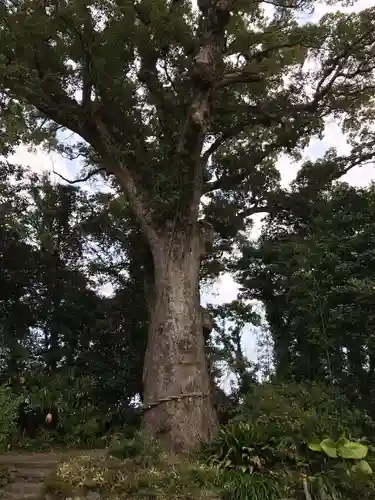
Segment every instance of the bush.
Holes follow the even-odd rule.
[[[359,465],[354,461],[355,455],[333,454],[332,447],[339,447],[345,442],[348,449],[369,450],[368,460],[370,468],[373,464],[371,440],[367,440],[370,446],[360,446],[343,439],[343,435],[355,441],[362,439],[365,431],[370,432],[375,428],[371,420],[350,406],[343,397],[333,390],[318,386],[276,385],[266,384],[255,389],[250,397],[246,398],[235,418],[221,430],[217,438],[204,450],[208,465],[216,467],[219,471],[220,483],[227,497],[231,499],[272,500],[303,498],[322,499],[355,498],[360,493],[363,498],[375,498],[375,483],[373,477],[363,472],[366,468],[364,464]],[[321,441],[325,439],[323,446],[319,448]],[[324,452],[328,450],[331,456]]]
[[[58,445],[61,438],[66,446],[71,447],[87,444],[89,446],[95,442],[103,427],[99,417],[100,413],[96,407],[92,404],[92,394],[95,389],[95,381],[90,377],[76,377],[60,374],[55,377],[43,375],[35,376],[29,381],[25,389],[30,396],[32,406],[38,406],[44,409],[48,409],[52,404],[58,408],[58,426],[62,435],[53,432],[49,434],[45,433],[43,437],[46,443],[50,442]]]
[[[254,388],[253,392],[246,397],[238,409],[234,421],[250,422],[255,420],[270,429],[273,435],[281,436],[286,434],[294,437],[299,441],[306,442],[314,438],[329,436],[336,439],[342,434],[348,435],[355,439],[361,439],[365,436],[375,436],[375,423],[366,414],[355,408],[339,390],[319,384],[300,385],[296,384],[275,384],[267,383]]]
[[[40,430],[36,439],[26,439],[21,442],[22,448],[31,450],[43,450],[53,448],[103,448],[109,445],[110,437],[116,425],[123,431],[129,430],[134,434],[133,422],[127,426],[124,422],[134,417],[135,411],[125,405],[120,408],[101,407],[96,398],[98,382],[92,377],[75,377],[67,374],[59,374],[54,377],[42,374],[30,377],[25,382],[23,391],[28,397],[32,406],[41,407],[44,411],[52,405],[58,408],[58,425],[56,430]]]
[[[12,390],[7,384],[0,385],[0,451],[5,451],[10,443],[13,443],[17,438],[17,426],[18,408],[21,401],[21,397],[17,397]]]
[[[162,451],[157,440],[150,437],[145,438],[145,436],[140,432],[136,432],[132,438],[124,439],[121,435],[112,439],[109,449],[109,455],[123,460],[143,456],[149,461],[153,459],[157,461],[161,455]]]

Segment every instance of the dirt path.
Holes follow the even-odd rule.
[[[54,469],[63,458],[81,454],[98,455],[104,454],[105,450],[73,450],[75,451],[61,452],[31,453],[9,453],[0,455],[0,468],[7,467],[12,476],[12,482],[1,488],[0,489],[0,500],[40,500],[42,491],[42,486],[45,479]]]

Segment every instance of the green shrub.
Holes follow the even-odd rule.
[[[229,499],[272,500],[306,498],[309,494],[313,500],[334,500],[338,498],[355,498],[359,491],[363,498],[375,498],[374,479],[370,472],[373,463],[371,439],[367,441],[369,446],[357,444],[362,436],[374,429],[372,421],[353,408],[335,391],[318,386],[276,385],[266,384],[255,389],[250,397],[246,398],[240,410],[232,421],[220,431],[218,436],[204,451],[208,464],[218,469],[219,484]],[[332,449],[335,445],[338,451],[334,457]],[[361,460],[368,453],[366,464]],[[344,438],[344,433],[349,439]]]
[[[57,445],[62,444],[61,439],[63,439],[66,446],[71,447],[80,446],[86,444],[90,447],[96,440],[98,435],[102,430],[102,423],[99,417],[100,413],[97,407],[92,403],[95,386],[95,380],[90,377],[76,377],[60,374],[59,376],[53,377],[42,375],[38,377],[34,376],[26,385],[25,389],[30,396],[31,404],[45,409],[50,407],[51,403],[59,409],[59,428],[63,430],[60,437],[57,433],[46,433],[43,437],[46,441],[44,442]]]
[[[52,448],[105,448],[111,439],[107,436],[106,421],[110,414],[100,408],[96,401],[97,382],[91,377],[75,377],[67,373],[52,377],[42,374],[38,376],[34,374],[25,381],[23,391],[28,397],[32,406],[41,407],[44,411],[54,404],[58,409],[58,430],[46,430],[40,429],[36,438],[32,439],[23,439],[20,445],[23,449],[32,450],[44,450]]]
[[[267,427],[271,427],[273,435],[281,436],[286,434],[295,437],[300,441],[307,442],[317,437],[324,437],[328,436],[337,439],[343,434],[347,435],[355,439],[361,439],[365,436],[375,435],[375,423],[358,409],[355,408],[339,390],[319,384],[300,385],[296,384],[275,384],[267,383],[255,388],[245,399],[238,409],[233,421],[240,421],[244,422],[255,421],[264,423]]]
[[[0,385],[0,451],[5,451],[9,444],[13,443],[17,438],[17,424],[18,408],[21,401],[21,397],[17,396],[7,384]]]
[[[149,460],[153,459],[158,461],[162,453],[162,450],[157,440],[145,435],[138,431],[134,434],[133,438],[127,439],[121,436],[115,437],[112,440],[109,447],[109,456],[115,457],[121,459],[121,460],[144,456]]]
[[[112,408],[98,400],[98,380],[89,376],[76,377],[68,373],[60,373],[53,377],[42,374],[33,374],[26,378],[23,387],[23,392],[30,400],[30,404],[46,410],[52,405],[58,407],[58,427],[56,431],[49,430],[45,432],[41,429],[36,439],[24,439],[21,444],[22,448],[30,450],[41,450],[53,448],[103,448],[109,445],[112,434],[117,430],[107,424],[113,419],[123,434],[133,435],[138,424],[136,411],[129,407]]]

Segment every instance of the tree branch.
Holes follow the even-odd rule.
[[[107,170],[103,167],[101,167],[96,169],[82,178],[72,180],[68,179],[61,174],[53,170],[53,173],[66,182],[70,184],[74,184],[88,181],[89,179],[103,171]]]
[[[227,74],[215,85],[215,89],[223,88],[229,85],[240,83],[258,83],[264,80],[262,73],[258,74],[252,73],[246,70],[246,67],[244,70]]]
[[[102,158],[107,172],[114,175],[130,203],[132,209],[150,243],[158,244],[159,240],[154,227],[150,201],[146,199],[146,195],[141,191],[131,171],[137,171],[132,156],[115,144],[112,137],[108,131],[106,124],[97,116],[80,106],[75,99],[70,98],[58,82],[43,78],[36,80],[37,88],[28,86],[28,82],[21,73],[18,78],[13,77],[5,78],[3,84],[32,105],[45,116],[80,136],[95,149]],[[9,65],[15,62],[14,57],[9,60]]]
[[[265,206],[256,206],[247,208],[240,212],[239,213],[236,217],[236,219],[241,220],[242,220],[253,215],[263,213],[270,213],[272,208],[268,205]]]
[[[96,124],[99,137],[94,146],[103,159],[108,165],[107,170],[114,174],[118,182],[129,201],[132,211],[137,218],[144,233],[147,236],[150,246],[159,245],[159,238],[155,229],[149,200],[147,200],[145,195],[138,186],[128,166],[124,160],[124,153],[118,150],[117,146],[112,144],[112,139],[104,123],[98,120]]]
[[[48,81],[42,80],[38,82],[40,87],[37,91],[29,90],[27,83],[19,79],[11,78],[9,82],[5,79],[5,84],[15,91],[45,116],[80,136],[94,148],[102,158],[107,172],[114,174],[124,193],[128,198],[132,209],[150,243],[158,244],[159,239],[153,225],[153,220],[149,200],[146,201],[145,196],[138,187],[134,178],[125,162],[126,157],[130,161],[130,155],[116,147],[104,123],[97,117],[86,111],[73,99],[68,96],[61,87],[54,84],[50,85]]]
[[[248,62],[255,61],[258,63],[260,62],[264,59],[269,57],[271,52],[277,51],[282,49],[286,49],[303,46],[303,44],[296,42],[292,43],[285,43],[280,45],[276,45],[259,51],[254,53],[255,54],[242,54],[244,57]]]
[[[47,100],[46,96],[34,95],[28,101],[36,106],[38,110],[53,120],[76,133],[89,143],[98,153],[102,157],[107,172],[113,174],[116,178],[124,193],[128,198],[132,209],[150,243],[157,244],[159,239],[153,225],[152,215],[149,202],[141,192],[136,183],[128,167],[125,162],[125,153],[112,144],[112,139],[105,126],[101,121],[90,114],[84,113],[80,106],[61,91],[63,95],[59,96],[53,95],[59,101],[55,103],[53,99],[48,98],[49,104],[46,105],[43,97]],[[65,99],[66,106],[62,105]]]
[[[242,132],[245,128],[251,125],[261,125],[270,126],[273,121],[279,121],[279,119],[261,110],[260,106],[249,106],[249,110],[254,114],[245,120],[241,121],[223,132],[222,133],[201,156],[204,165],[214,153],[229,139],[234,138],[238,134]]]
[[[230,187],[234,185],[237,186],[247,178],[251,173],[251,168],[259,164],[269,155],[275,152],[277,148],[281,148],[287,146],[290,139],[285,138],[284,141],[280,141],[277,143],[273,143],[266,146],[264,150],[261,150],[257,152],[253,152],[249,161],[246,171],[244,171],[234,175],[220,178],[213,182],[205,184],[204,194],[217,190],[230,189]]]
[[[222,70],[223,58],[225,51],[225,30],[230,18],[230,12],[235,0],[214,0],[208,1],[198,0],[198,7],[200,11],[200,16],[198,33],[199,39],[198,49],[193,62],[193,70],[191,75],[192,97],[185,121],[180,133],[177,150],[186,171],[185,175],[190,178],[194,186],[192,199],[189,206],[190,212],[196,214],[199,208],[203,180],[203,168],[200,156],[211,115],[211,104],[213,91],[219,74]]]
[[[238,83],[258,83],[264,79],[264,77],[258,73],[252,73],[250,70],[249,64],[253,62],[260,63],[264,59],[269,58],[271,53],[279,50],[302,46],[302,44],[297,42],[292,43],[286,43],[274,46],[258,51],[253,54],[249,53],[240,54],[247,60],[247,65],[240,70],[235,72],[225,74],[220,82],[218,82],[215,88],[221,88]]]

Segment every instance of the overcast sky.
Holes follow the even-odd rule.
[[[68,161],[53,153],[47,154],[39,150],[35,153],[30,153],[26,146],[20,146],[12,159],[16,163],[30,166],[35,171],[56,171],[68,178],[74,178],[78,173],[80,166],[76,161]],[[344,137],[336,123],[332,121],[327,124],[323,140],[313,139],[304,152],[304,157],[312,159],[321,157],[329,147],[336,147],[339,152],[346,153],[348,148]],[[223,275],[213,288],[212,293],[204,293],[202,299],[204,303],[210,302],[219,303],[230,301],[237,297],[237,287],[229,275]],[[313,14],[300,16],[300,22],[315,21],[328,12],[339,11],[359,11],[374,4],[374,0],[360,0],[350,7],[345,8],[334,6],[328,6],[322,3],[317,3]],[[343,179],[356,186],[365,186],[375,179],[375,165],[368,165],[364,167],[352,169]],[[295,177],[300,164],[295,163],[287,157],[281,157],[278,164],[281,174],[283,186],[288,186]],[[252,359],[256,359],[256,330],[248,328],[244,331],[243,342],[247,355]],[[259,216],[255,221],[253,236],[259,233]]]

